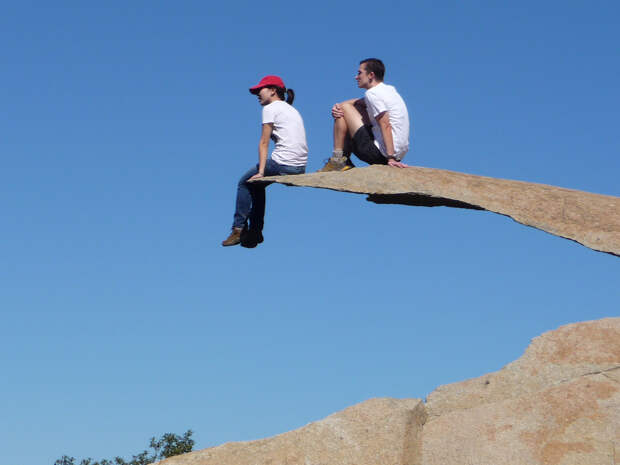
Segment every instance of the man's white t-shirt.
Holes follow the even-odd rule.
[[[407,152],[409,148],[409,118],[407,108],[404,101],[393,86],[381,83],[365,91],[365,98],[367,109],[372,125],[372,129],[376,145],[384,156],[388,155],[380,128],[375,118],[380,114],[387,110],[392,131],[395,154],[396,158],[400,160]]]
[[[299,112],[293,107],[287,103],[281,100],[277,100],[263,107],[262,116],[262,124],[273,123],[273,131],[272,136],[275,142],[275,147],[270,157],[275,161],[280,164],[291,166],[306,166],[308,151],[305,130],[302,118]]]

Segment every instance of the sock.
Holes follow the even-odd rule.
[[[335,162],[344,164],[346,162],[346,158],[342,149],[334,149],[333,152],[331,159]]]

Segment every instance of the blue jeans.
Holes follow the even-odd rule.
[[[270,183],[260,182],[246,183],[249,178],[258,173],[258,164],[246,172],[239,180],[237,190],[236,207],[233,224],[233,228],[245,228],[249,219],[251,229],[258,231],[262,231],[264,223],[265,205],[265,189]],[[265,176],[305,174],[305,166],[295,166],[283,165],[276,162],[269,158],[267,161],[264,174]]]

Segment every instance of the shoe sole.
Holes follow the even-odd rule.
[[[327,170],[321,169],[317,171],[317,173],[324,172],[343,172],[351,169],[355,167],[353,166],[346,165],[342,168],[338,169],[333,169]]]

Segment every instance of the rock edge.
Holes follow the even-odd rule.
[[[431,168],[411,167],[400,169],[378,165],[356,168],[343,172],[312,173],[308,174],[265,177],[257,182],[274,182],[290,186],[311,187],[368,195],[367,200],[380,204],[400,204],[412,206],[444,206],[488,211],[507,216],[519,223],[539,229],[554,235],[572,240],[594,250],[620,256],[620,197],[596,194],[541,184],[487,177]]]

